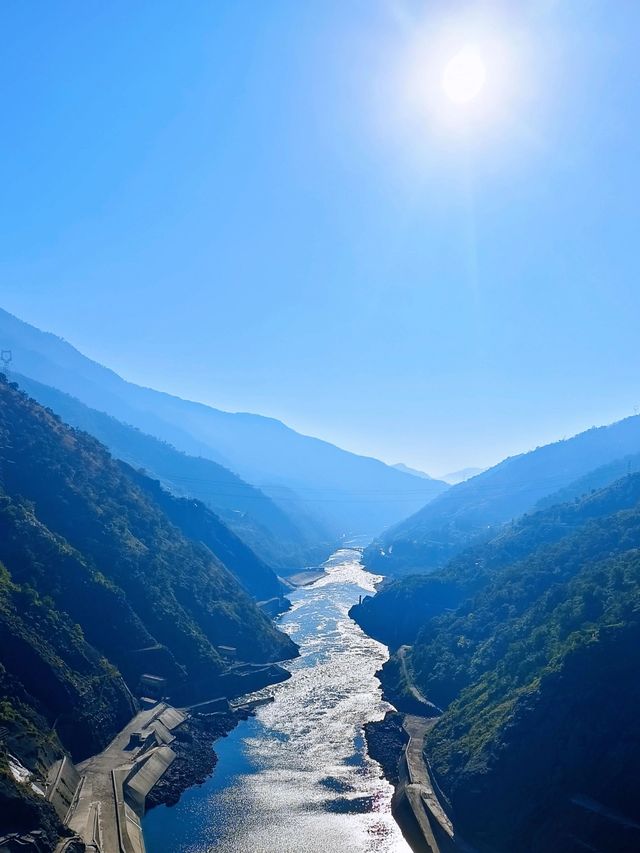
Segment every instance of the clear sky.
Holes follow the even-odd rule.
[[[265,413],[351,449],[441,473],[465,465],[486,465],[513,453],[631,413],[640,402],[638,370],[640,345],[640,4],[631,0],[534,0],[500,4],[397,0],[240,0],[196,2],[66,0],[59,4],[27,0],[2,3],[0,67],[0,305],[24,319],[55,332],[129,379],[229,409]],[[482,55],[487,77],[483,91],[471,105],[444,104],[441,81],[448,56],[470,45]]]

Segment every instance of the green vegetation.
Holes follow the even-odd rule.
[[[536,504],[536,509],[544,509],[554,505],[570,502],[609,485],[628,474],[640,472],[640,453],[625,456],[589,472],[560,490],[544,497]]]
[[[413,645],[394,654],[381,673],[386,693],[399,705],[413,711],[412,687],[446,710],[427,738],[425,752],[460,832],[479,846],[496,851],[574,851],[597,839],[601,850],[637,850],[638,832],[628,821],[640,824],[640,812],[635,798],[640,762],[640,739],[636,724],[640,679],[640,474],[632,474],[579,500],[554,505],[511,523],[489,542],[465,552],[435,573],[398,580],[353,610],[359,621],[375,634]],[[626,823],[602,815],[602,810],[627,817]],[[597,803],[596,809],[576,805],[576,799]]]
[[[120,675],[85,639],[81,628],[65,613],[58,610],[50,598],[42,598],[33,587],[13,583],[7,570],[0,564],[0,642],[3,676],[11,679],[4,701],[11,704],[11,711],[5,705],[3,717],[17,719],[21,716],[13,704],[18,696],[23,695],[23,704],[28,705],[27,697],[34,699],[33,709],[40,711],[50,726],[55,722],[57,736],[79,757],[104,747],[123,722],[131,716],[135,707]],[[16,693],[16,683],[20,683],[20,691]]]
[[[179,528],[185,536],[207,547],[215,557],[226,566],[249,593],[259,600],[264,600],[283,595],[283,586],[272,569],[268,566],[213,513],[202,502],[193,499],[177,498],[165,490],[158,481],[151,480],[140,472],[128,471],[136,483],[164,512],[169,520]]]
[[[295,656],[297,647],[261,612],[244,586],[259,585],[266,594],[280,591],[276,577],[200,502],[173,497],[128,465],[115,461],[96,439],[68,427],[2,377],[0,386],[0,728],[3,732],[0,753],[0,834],[18,824],[4,819],[7,808],[49,829],[58,825],[41,800],[7,772],[9,752],[41,778],[53,760],[67,750],[78,760],[104,747],[136,708],[130,691],[136,692],[142,672],[166,677],[168,694],[179,702],[226,694],[229,684],[217,646],[235,646],[239,660],[261,664]],[[234,563],[235,574],[228,570],[220,557]]]
[[[640,512],[635,508],[592,520],[557,543],[539,547],[528,557],[505,566],[490,577],[482,589],[463,602],[454,612],[444,614],[423,628],[418,635],[411,657],[415,675],[420,685],[437,704],[446,705],[470,682],[495,666],[502,660],[513,639],[514,624],[531,605],[551,590],[560,598],[566,593],[565,584],[592,563],[614,554],[640,547]],[[640,477],[634,477],[632,482],[621,481],[626,495],[635,492],[640,502]],[[584,502],[588,509],[591,500]],[[526,634],[526,624],[521,629]]]
[[[334,543],[329,534],[300,515],[296,522],[261,490],[245,482],[230,470],[210,459],[181,452],[170,444],[123,423],[107,414],[88,407],[74,397],[21,375],[18,379],[21,387],[42,405],[48,407],[73,427],[84,430],[106,445],[113,455],[156,478],[175,495],[200,500],[216,513],[229,528],[270,566],[280,569],[295,569],[322,561],[332,550]],[[228,568],[234,568],[226,561]]]
[[[4,447],[5,492],[14,500],[30,501],[37,521],[76,550],[109,585],[119,588],[150,636],[169,649],[176,660],[194,676],[205,677],[220,670],[221,663],[215,647],[222,643],[235,646],[246,660],[263,661],[283,659],[292,653],[292,644],[258,610],[234,578],[210,550],[186,538],[148,494],[154,487],[142,490],[136,482],[141,477],[112,459],[103,446],[85,433],[72,430],[5,382],[0,385],[0,433]]]
[[[640,416],[633,416],[607,427],[594,428],[573,437],[506,460],[469,480],[452,487],[409,518],[392,528],[366,551],[365,562],[372,570],[390,576],[430,571],[443,566],[453,557],[474,544],[481,544],[492,538],[502,525],[535,508],[540,501],[557,493],[554,504],[566,500],[559,491],[570,486],[570,498],[578,497],[593,488],[600,488],[627,473],[629,453],[635,457],[640,451]],[[580,479],[597,468],[608,465],[619,459],[618,468],[602,471],[585,483],[580,484]],[[631,462],[631,471],[635,470],[636,461]]]
[[[636,823],[640,817],[636,795],[640,757],[640,738],[637,731],[637,710],[640,699],[640,554],[634,549],[622,555],[589,565],[565,585],[553,585],[518,617],[502,625],[498,636],[489,643],[485,672],[472,678],[426,739],[426,753],[438,781],[445,788],[461,830],[502,850],[571,850],[579,831],[572,798],[583,796]],[[638,833],[607,821],[600,831],[609,838],[598,849],[610,850],[637,849]],[[504,649],[492,667],[488,661],[496,657],[496,646]]]
[[[640,496],[637,477],[630,477],[604,491],[564,505],[554,504],[547,509],[523,516],[511,524],[501,527],[496,535],[487,543],[470,548],[451,560],[445,567],[431,573],[404,577],[385,584],[375,597],[369,597],[352,609],[352,614],[367,631],[392,647],[413,643],[423,627],[430,619],[454,610],[485,586],[497,572],[532,555],[538,550],[558,542],[598,518],[605,518],[615,512],[634,507]]]

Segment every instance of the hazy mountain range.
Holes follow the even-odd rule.
[[[541,447],[508,459],[470,479],[453,486],[417,512],[387,531],[367,550],[368,565],[384,574],[392,574],[431,570],[443,565],[453,556],[477,540],[486,539],[496,527],[535,507],[538,502],[557,491],[566,488],[595,469],[609,464],[640,451],[640,416],[633,416],[608,426],[593,428],[571,438]]]
[[[319,439],[299,434],[276,419],[245,413],[230,413],[127,382],[112,371],[85,357],[69,344],[53,334],[43,332],[0,309],[0,345],[13,353],[12,369],[18,373],[70,395],[96,411],[105,413],[173,446],[184,453],[216,462],[271,497],[297,528],[316,529],[310,536],[317,542],[335,541],[350,534],[374,534],[415,511],[448,487],[441,481],[426,479],[396,469],[377,460],[351,453]]]
[[[284,570],[322,561],[334,543],[331,533],[309,516],[299,512],[295,520],[262,491],[246,482],[225,467],[207,458],[192,456],[179,451],[170,444],[123,423],[107,414],[88,407],[69,395],[14,372],[13,377],[25,391],[43,405],[51,409],[70,425],[86,431],[104,443],[114,455],[135,467],[143,469],[175,494],[199,499],[216,512],[220,519],[272,567]]]
[[[486,469],[475,467],[468,467],[445,474],[440,478],[451,485],[455,485],[471,478],[481,473]]]
[[[481,473],[485,469],[474,467],[469,467],[442,475],[439,479],[451,485],[455,485]],[[415,476],[429,480],[435,479],[425,472],[415,468],[410,467],[403,463],[397,463],[392,466],[396,469]]]
[[[433,479],[430,475],[425,472],[408,466],[403,463],[395,463],[392,467],[398,470],[411,475],[421,478],[429,480]]]
[[[47,853],[53,851],[63,827],[48,803],[8,772],[9,753],[40,780],[65,752],[79,759],[103,747],[137,707],[141,676],[151,673],[164,680],[166,695],[179,703],[240,694],[286,677],[277,662],[297,654],[296,646],[266,615],[264,601],[282,603],[283,574],[324,556],[352,531],[378,534],[363,556],[368,567],[389,576],[380,590],[350,611],[365,631],[391,647],[381,677],[386,697],[403,711],[440,716],[424,741],[424,754],[443,806],[455,820],[456,831],[480,850],[567,853],[640,849],[640,815],[636,794],[640,747],[636,719],[640,694],[640,415],[507,459],[486,471],[456,472],[464,480],[450,487],[422,472],[352,454],[257,415],[231,414],[128,383],[59,340],[0,311],[0,347],[14,351],[12,377],[0,379],[0,732],[7,751],[0,750],[0,811],[3,831],[41,829]]]

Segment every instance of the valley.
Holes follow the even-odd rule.
[[[2,853],[219,851],[223,853],[344,853],[466,853],[578,853],[588,844],[604,853],[635,850],[640,825],[633,797],[640,754],[635,728],[640,612],[640,419],[638,415],[510,459],[447,488],[426,477],[348,457],[339,476],[359,483],[344,501],[320,476],[312,489],[299,485],[292,512],[293,483],[265,489],[216,462],[210,445],[197,457],[168,443],[161,430],[149,434],[34,378],[18,374],[0,380],[0,800]],[[372,473],[379,487],[398,475],[421,483],[411,499],[424,502],[418,512],[395,524],[397,492],[380,498],[366,534],[352,538],[369,505]],[[344,516],[343,533],[319,506],[335,500]],[[54,341],[51,350],[94,374],[96,369]],[[35,329],[30,344],[45,345]],[[336,455],[324,447],[318,459]]]
[[[276,0],[272,2],[23,2],[0,2],[2,107],[0,237],[0,853],[640,853],[640,254],[637,249],[640,187],[640,2],[529,0]]]
[[[189,790],[175,807],[152,809],[143,822],[148,853],[171,853],[176,850],[264,853],[277,849],[286,853],[313,853],[349,851],[384,851],[388,853],[409,853],[409,849],[391,815],[392,786],[381,777],[378,764],[369,757],[363,735],[365,723],[383,717],[389,706],[382,700],[375,672],[386,659],[385,647],[365,635],[346,614],[361,594],[371,594],[379,578],[362,570],[359,552],[346,548],[337,551],[325,564],[325,576],[291,595],[292,607],[277,623],[300,647],[300,657],[290,664],[291,679],[258,695],[272,695],[274,701],[260,707],[255,714],[214,746],[219,758],[214,775],[199,788]]]

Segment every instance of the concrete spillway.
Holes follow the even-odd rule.
[[[93,853],[146,853],[140,822],[144,814],[146,799],[149,793],[175,759],[175,754],[169,745],[175,738],[172,732],[186,720],[185,714],[165,704],[161,703],[136,715],[103,752],[80,764],[77,769],[69,762],[59,770],[47,795],[59,811],[68,803],[67,813],[61,816],[72,831],[85,842],[87,849]],[[77,783],[69,801],[74,779]]]

